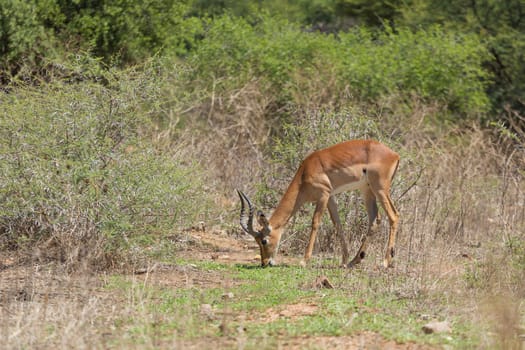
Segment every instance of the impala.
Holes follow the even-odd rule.
[[[327,207],[342,246],[342,265],[350,267],[359,263],[364,259],[367,246],[367,239],[375,229],[376,218],[379,222],[377,200],[381,205],[389,219],[390,229],[387,249],[383,265],[390,268],[394,254],[394,248],[399,215],[390,197],[390,187],[399,163],[400,156],[382,143],[372,140],[353,140],[340,143],[314,152],[304,159],[275,210],[269,219],[259,210],[256,217],[261,228],[255,229],[253,221],[255,207],[244,193],[237,189],[241,202],[240,224],[243,230],[254,237],[259,246],[262,266],[274,265],[276,253],[285,227],[289,220],[305,202],[316,202],[308,244],[301,264],[305,265],[310,259],[323,213]],[[344,191],[357,189],[361,191],[368,216],[368,232],[363,237],[360,248],[352,261],[348,264],[348,250],[334,195]]]

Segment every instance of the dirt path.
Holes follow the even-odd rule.
[[[242,236],[235,238],[227,235],[225,231],[213,229],[209,231],[201,230],[192,230],[184,233],[188,240],[192,241],[194,244],[177,253],[180,257],[202,260],[212,260],[223,263],[251,264],[255,264],[259,261],[258,246],[251,236]]]

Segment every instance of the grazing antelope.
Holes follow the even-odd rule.
[[[315,202],[316,206],[312,221],[310,237],[301,265],[305,265],[311,256],[323,212],[327,208],[342,245],[342,265],[350,267],[361,262],[364,257],[367,246],[367,239],[371,234],[375,222],[378,217],[378,208],[376,200],[378,200],[388,216],[390,227],[388,245],[383,265],[387,267],[391,266],[394,255],[394,248],[399,215],[390,197],[390,187],[399,163],[399,155],[383,144],[373,140],[353,140],[340,143],[314,152],[304,159],[278,205],[269,219],[261,211],[257,211],[257,219],[261,229],[256,231],[253,226],[254,207],[247,196],[237,189],[241,202],[240,224],[243,230],[254,237],[259,246],[262,266],[273,266],[283,230],[290,219],[305,202]],[[365,204],[369,221],[368,230],[354,259],[348,265],[348,249],[339,216],[336,202],[332,196],[344,191],[357,189],[361,191]],[[246,205],[249,211],[246,215]]]

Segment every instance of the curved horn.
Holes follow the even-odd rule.
[[[255,237],[259,234],[253,229],[253,222],[254,208],[252,204],[246,195],[242,191],[236,190],[240,198],[241,202],[240,224],[243,230],[247,233]],[[246,207],[245,203],[248,205],[249,213],[248,218],[246,215]]]

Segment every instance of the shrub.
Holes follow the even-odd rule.
[[[377,32],[361,29],[341,35],[343,64],[340,69],[341,79],[355,91],[365,97],[374,99],[383,94],[401,93],[407,96],[412,94],[448,105],[450,109],[471,117],[487,111],[490,106],[485,90],[489,77],[483,69],[482,65],[488,54],[485,48],[475,35],[461,35],[447,32],[438,27],[433,27],[427,30],[412,31],[400,28],[396,34],[387,28],[385,32]]]
[[[205,212],[206,198],[201,191],[202,181],[197,166],[176,154],[159,150],[149,138],[153,125],[151,115],[160,114],[156,100],[161,89],[153,71],[147,69],[141,73],[133,72],[107,74],[108,87],[86,81],[76,84],[51,83],[38,88],[20,87],[0,96],[3,108],[0,122],[0,247],[24,250],[36,245],[39,257],[58,258],[73,268],[83,265],[93,268],[103,268],[143,256],[137,244],[143,237],[167,232],[175,225],[183,225]]]
[[[194,46],[202,30],[202,22],[199,18],[187,16],[189,5],[184,1],[169,1],[149,0],[145,1],[125,0],[112,1],[100,0],[95,1],[39,0],[22,1],[18,0],[7,0],[0,3],[0,54],[2,58],[0,66],[3,82],[8,82],[24,68],[26,77],[32,79],[46,73],[46,66],[51,61],[81,52],[87,52],[94,57],[104,59],[105,63],[116,62],[126,65],[142,62],[161,52],[183,56]]]
[[[369,100],[376,100],[384,95],[401,94],[408,99],[413,95],[445,105],[459,116],[476,117],[490,109],[490,102],[485,91],[489,78],[482,65],[488,54],[485,48],[476,36],[451,33],[435,26],[427,30],[412,31],[408,29],[374,31],[362,28],[335,36],[303,31],[298,26],[282,20],[262,16],[259,22],[251,26],[246,20],[224,15],[210,22],[204,38],[192,55],[190,62],[198,79],[202,79],[209,85],[212,80],[224,85],[223,81],[231,81],[237,87],[243,85],[247,80],[262,77],[272,83],[272,91],[277,101],[288,103],[292,98],[291,92],[301,83],[296,81],[297,72],[313,81],[331,81],[335,73],[339,90],[349,90],[354,95]]]
[[[66,35],[80,38],[80,46],[90,50],[94,55],[108,59],[117,55],[126,63],[138,62],[150,57],[169,46],[172,51],[182,54],[186,53],[187,45],[191,46],[196,34],[199,30],[199,23],[190,18],[186,21],[185,16],[189,8],[185,1],[168,1],[150,0],[139,2],[132,0],[126,0],[112,1],[100,0],[95,2],[89,1],[58,1],[61,13],[65,18],[63,26]]]
[[[0,28],[0,78],[3,82],[9,80],[11,73],[16,72],[20,66],[27,65],[34,69],[40,64],[44,56],[52,57],[57,43],[52,30],[44,25],[44,22],[53,19],[60,18],[57,7],[53,0],[43,0],[32,2],[17,0],[7,0],[0,2],[0,19],[1,23]]]

